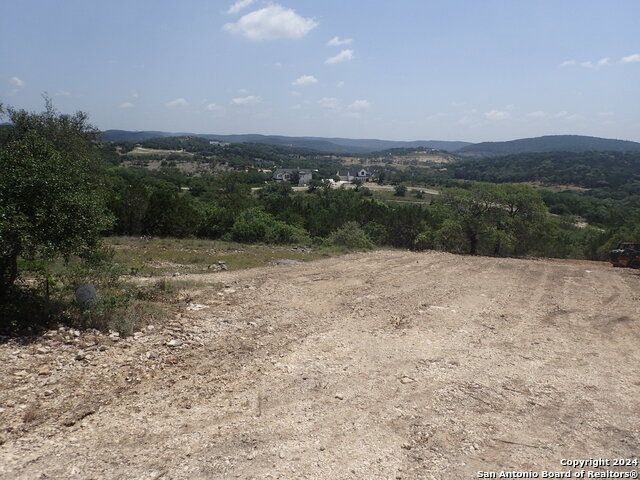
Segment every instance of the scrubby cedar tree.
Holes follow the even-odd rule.
[[[99,244],[100,232],[107,228],[111,220],[106,212],[99,182],[99,157],[96,141],[98,130],[89,124],[85,113],[78,112],[73,115],[61,114],[54,109],[49,99],[45,98],[45,112],[37,113],[0,106],[0,114],[11,122],[10,131],[0,148],[0,303],[4,303],[18,275],[18,257],[32,259],[74,255],[89,255]]]

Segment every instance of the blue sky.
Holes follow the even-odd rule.
[[[581,134],[640,141],[640,29],[640,3],[636,0],[533,0],[409,0],[235,1],[93,0],[4,0],[0,13],[0,102],[22,108],[41,110],[43,92],[48,92],[59,111],[86,110],[94,124],[102,129],[155,130],[220,134],[251,133],[362,138],[487,141],[555,134]]]

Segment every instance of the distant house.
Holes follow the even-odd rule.
[[[222,147],[226,147],[230,145],[230,143],[228,142],[219,141],[215,140],[211,140],[210,142],[209,140],[209,145]]]
[[[347,170],[339,170],[336,175],[343,181],[347,181],[350,182],[356,179],[359,179],[365,182],[370,180],[369,179],[373,176],[373,172],[366,167],[358,167]]]
[[[299,175],[299,179],[298,184],[301,185],[308,184],[312,179],[312,171],[309,169],[277,169],[273,174],[272,179],[276,181],[281,181],[290,182],[296,173]]]

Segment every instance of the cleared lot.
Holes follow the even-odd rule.
[[[212,479],[224,478],[395,479],[471,479],[477,471],[524,470],[565,470],[560,459],[627,458],[640,453],[639,300],[640,275],[594,262],[484,258],[445,254],[379,251],[305,263],[193,276],[228,283],[222,291],[202,287],[189,292],[187,300],[176,307],[175,320],[128,342],[98,337],[91,359],[76,360],[77,347],[51,346],[46,339],[27,346],[0,345],[2,412],[5,442],[0,448],[0,477],[7,479],[61,478]],[[37,419],[25,421],[24,412],[31,407],[43,412]],[[39,375],[37,369],[50,365],[51,373]],[[172,347],[165,343],[177,339],[183,344]],[[50,352],[37,353],[44,344]],[[57,382],[45,382],[56,374]]]

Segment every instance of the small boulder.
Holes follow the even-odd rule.
[[[75,295],[75,299],[78,304],[83,305],[90,301],[95,301],[97,298],[97,293],[95,287],[92,283],[88,283],[83,285],[76,289]]]

